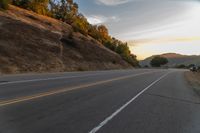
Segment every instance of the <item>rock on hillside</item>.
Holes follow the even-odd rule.
[[[132,68],[129,64],[122,59],[119,55],[111,51],[89,36],[87,37],[79,33],[74,32],[71,26],[67,24],[57,20],[44,16],[36,14],[30,11],[25,10],[11,5],[9,10],[4,12],[0,11],[0,73],[12,73],[35,72],[58,72],[65,71],[100,70],[113,69]]]

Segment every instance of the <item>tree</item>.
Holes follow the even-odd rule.
[[[99,27],[96,25],[90,25],[89,23],[88,28],[88,35],[89,35],[95,39],[99,41],[102,41],[100,40],[101,36],[100,33],[99,33],[97,28]]]
[[[77,3],[73,2],[73,0],[50,0],[50,8],[52,16],[57,19],[62,20],[62,21],[67,23],[71,25],[79,15],[78,11],[78,7],[79,8]]]
[[[105,46],[119,54],[123,59],[133,66],[139,66],[139,63],[136,56],[133,54],[131,54],[131,52],[128,46],[128,44],[114,38],[112,38],[112,43],[106,43],[106,44]]]
[[[155,56],[151,61],[150,63],[152,67],[159,67],[168,63],[168,59],[163,57],[157,56]]]
[[[110,41],[108,41],[104,44],[105,46],[106,47],[113,51],[116,51],[117,47],[115,44]]]
[[[48,8],[49,0],[33,0],[31,1],[29,7],[30,5],[30,9],[39,14],[46,15],[48,14]]]
[[[108,30],[106,26],[102,25],[100,25],[99,27],[98,25],[98,30],[100,34],[101,34],[103,38],[107,38],[109,35],[108,34]]]
[[[39,14],[46,15],[49,13],[49,9],[48,8],[50,1],[48,0],[12,0],[12,4],[13,4],[20,7],[31,10]]]
[[[23,8],[25,9],[29,9],[29,8],[31,1],[29,0],[12,0],[12,4]]]
[[[120,43],[120,45],[119,43],[116,49],[116,52],[122,56],[126,57],[130,55],[131,54],[128,46],[127,43],[123,44],[124,43]]]
[[[89,23],[88,23],[86,18],[81,14],[78,15],[78,16],[73,19],[73,21],[72,25],[75,31],[77,31],[87,36],[88,35]]]
[[[127,56],[123,56],[123,59],[133,66],[139,67],[140,66],[136,56],[132,54],[131,54]]]
[[[0,9],[6,9],[4,10],[8,9],[9,0],[0,0]]]

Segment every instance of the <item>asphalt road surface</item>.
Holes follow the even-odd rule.
[[[32,74],[5,76],[0,76],[0,133],[200,133],[200,98],[187,83],[184,78],[184,70],[166,69],[167,70],[157,69],[137,69],[133,70],[122,70],[108,71],[86,72],[57,73],[51,74]]]

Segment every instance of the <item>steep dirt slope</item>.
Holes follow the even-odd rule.
[[[132,68],[128,63],[121,59],[119,55],[111,51],[103,46],[98,42],[89,36],[87,37],[79,33],[75,33],[70,25],[64,23],[60,21],[44,16],[38,15],[32,12],[18,8],[11,5],[9,10],[5,12],[0,11],[0,73],[11,73],[34,72],[52,72],[86,70],[98,70],[113,69]]]

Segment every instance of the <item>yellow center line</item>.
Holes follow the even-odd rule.
[[[134,77],[143,75],[156,72],[157,71],[152,71],[154,72],[146,72],[138,74],[136,74],[120,77],[107,80],[95,82],[96,83],[91,83],[83,85],[76,86],[68,88],[60,89],[61,90],[56,90],[48,92],[41,93],[33,95],[21,97],[8,100],[4,100],[0,101],[0,107],[13,104],[22,102],[31,100],[40,98],[49,96],[58,94],[71,91],[74,90],[80,89],[81,88],[85,88],[93,86],[107,83],[120,80],[126,79]]]

